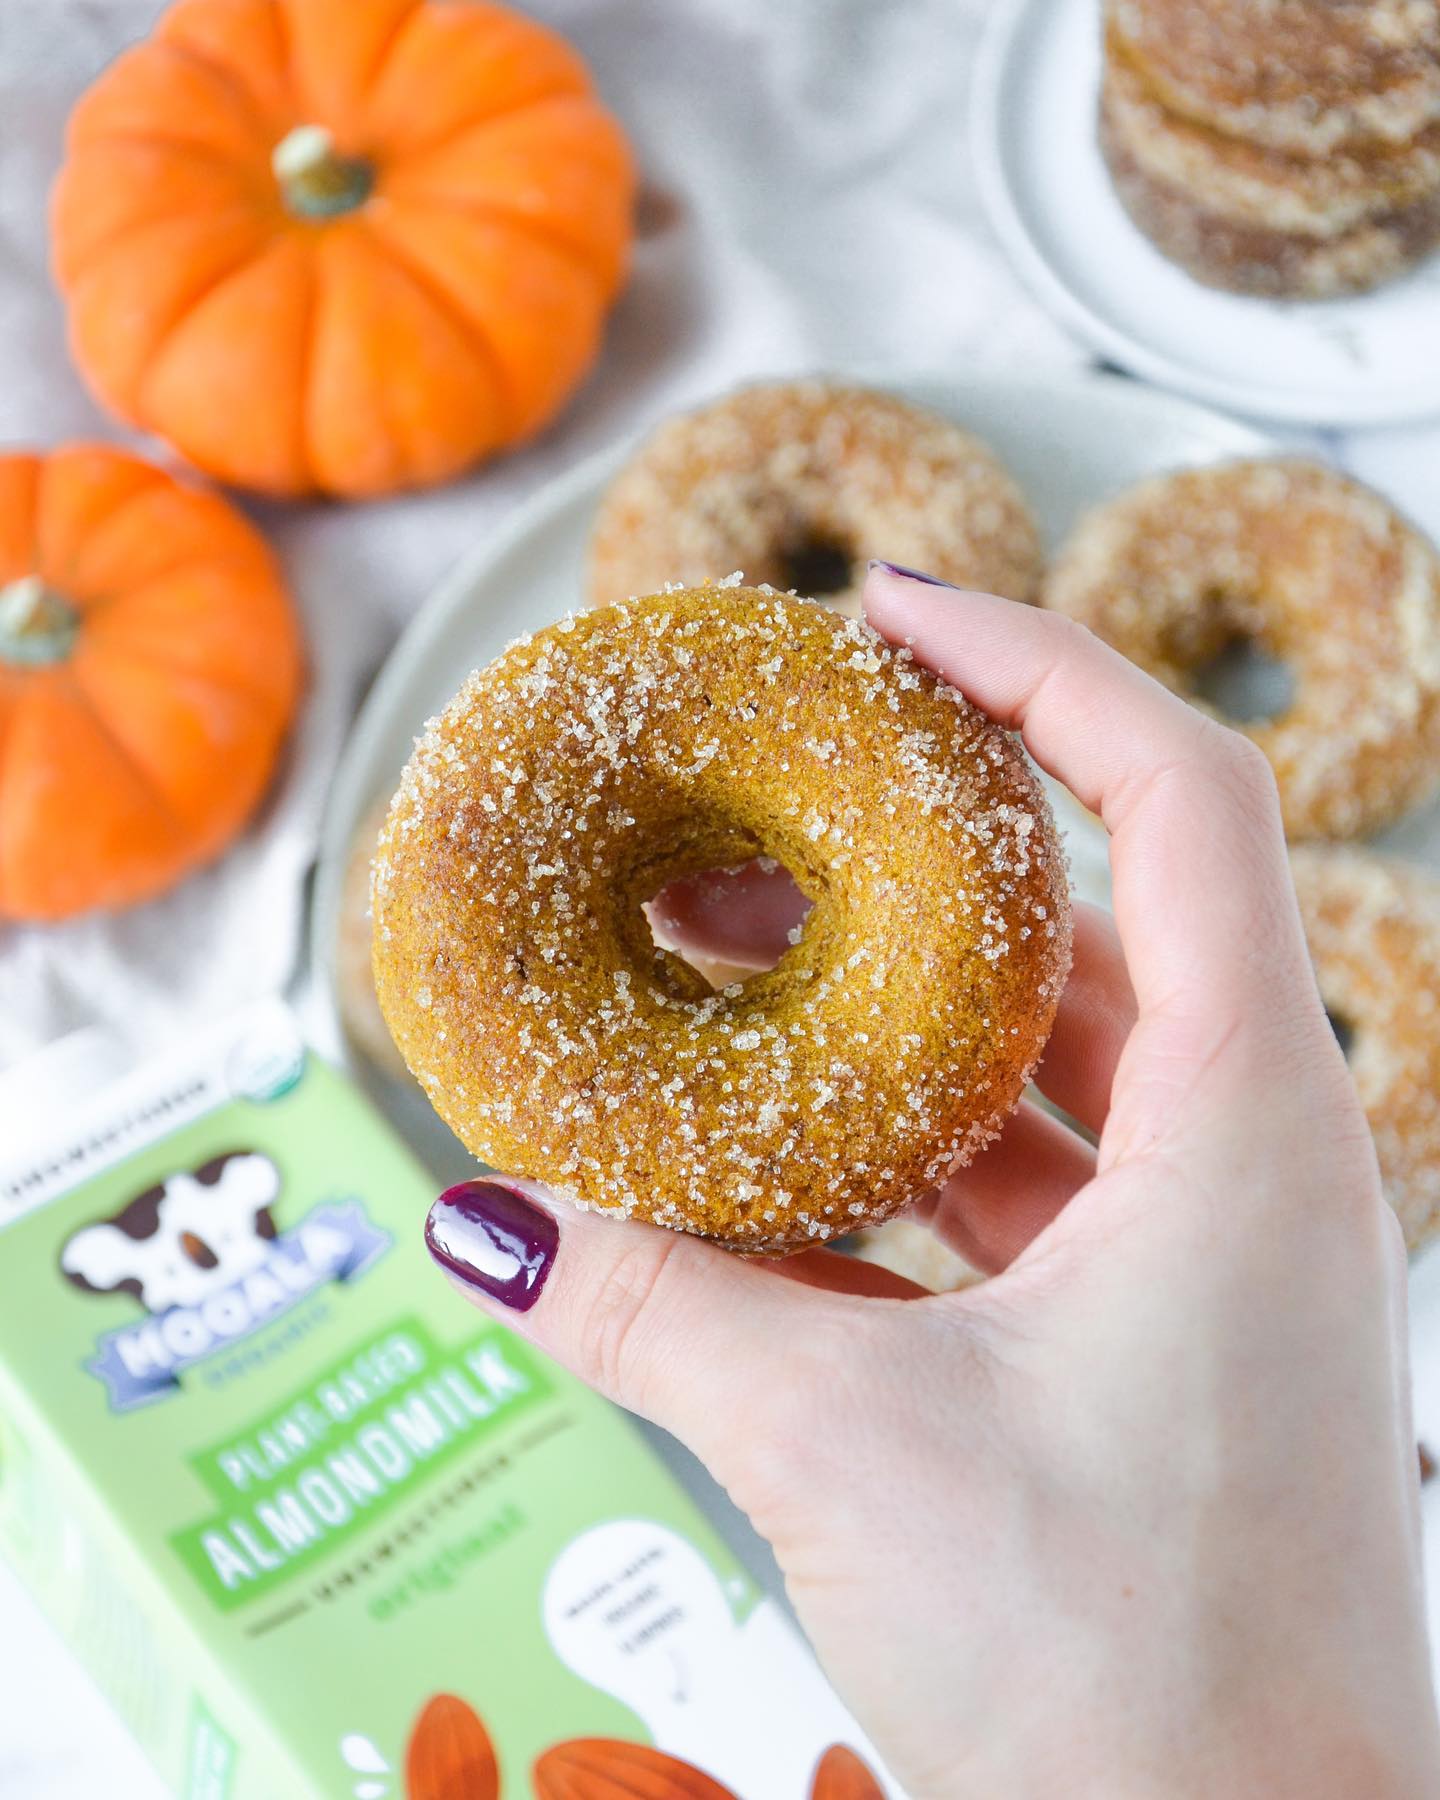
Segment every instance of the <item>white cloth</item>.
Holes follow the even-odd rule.
[[[312,682],[283,778],[261,818],[222,862],[149,907],[46,929],[0,928],[0,1067],[47,1039],[96,1019],[117,1024],[141,1045],[291,981],[301,953],[304,883],[330,774],[360,692],[404,622],[457,557],[487,535],[519,501],[575,460],[681,405],[754,374],[828,366],[1084,363],[1087,359],[1021,292],[983,226],[965,152],[966,81],[984,2],[827,0],[542,0],[530,9],[564,30],[590,59],[604,94],[634,135],[647,187],[644,237],[599,370],[543,441],[438,492],[367,506],[270,506],[254,509],[282,553],[308,629]],[[0,0],[0,442],[41,444],[124,432],[96,411],[66,355],[62,317],[48,271],[45,198],[60,162],[63,122],[77,95],[116,51],[145,32],[158,0]]]

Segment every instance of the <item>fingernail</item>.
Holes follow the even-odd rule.
[[[476,1179],[449,1188],[434,1203],[426,1220],[425,1244],[436,1262],[460,1281],[513,1310],[527,1312],[540,1296],[558,1247],[558,1225],[548,1212],[511,1188],[495,1181]]]
[[[961,591],[958,586],[928,573],[905,566],[882,560],[871,560],[868,565],[870,570],[878,569],[900,578],[955,591]]]

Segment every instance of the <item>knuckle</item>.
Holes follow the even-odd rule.
[[[797,1506],[822,1507],[826,1497],[845,1493],[853,1483],[854,1470],[850,1465],[854,1415],[870,1410],[869,1373],[884,1363],[865,1323],[851,1315],[844,1321],[822,1315],[810,1323],[804,1343],[788,1348],[783,1364],[773,1367],[770,1379],[750,1385],[744,1395],[745,1424],[731,1461],[732,1493],[763,1533],[761,1521],[793,1516]]]
[[[1070,614],[1046,607],[1036,610],[1037,628],[1048,636],[1062,656],[1085,654],[1101,641],[1090,626]]]
[[[1241,732],[1214,721],[1206,721],[1209,753],[1220,773],[1228,780],[1238,797],[1257,810],[1274,811],[1278,814],[1278,790],[1272,767],[1266,755],[1252,739]]]
[[[632,1409],[644,1412],[646,1349],[655,1332],[653,1323],[675,1243],[670,1233],[646,1234],[638,1242],[624,1244],[587,1296],[579,1323],[579,1372],[590,1385]]]

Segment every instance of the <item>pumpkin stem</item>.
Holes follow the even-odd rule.
[[[322,219],[338,216],[365,204],[374,186],[374,170],[364,159],[344,157],[337,153],[331,133],[323,126],[307,125],[294,128],[273,148],[271,166],[288,210],[304,219]]]
[[[38,575],[30,575],[0,586],[0,661],[31,667],[59,662],[69,655],[79,628],[79,613],[70,602],[46,586]]]

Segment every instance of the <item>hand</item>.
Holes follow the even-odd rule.
[[[572,1212],[529,1184],[473,1184],[436,1204],[428,1237],[457,1284],[604,1393],[671,1430],[706,1462],[773,1546],[798,1613],[831,1677],[912,1797],[1406,1797],[1440,1793],[1440,1758],[1420,1595],[1418,1494],[1405,1358],[1405,1258],[1357,1097],[1319,1001],[1292,896],[1272,779],[1260,754],[1153,683],[1065,618],[879,570],[865,590],[868,619],[1023,737],[1033,757],[1102,817],[1110,833],[1116,918],[1081,910],[1075,966],[1037,1085],[1099,1137],[1098,1151],[1036,1107],[1022,1106],[997,1145],[923,1204],[931,1229],[993,1274],[979,1287],[937,1297],[827,1250],[768,1267],[674,1233]],[[713,886],[668,904],[669,926],[726,959],[744,961],[787,912],[762,898],[726,919]],[[531,1249],[500,1268],[482,1252],[508,1212]]]

